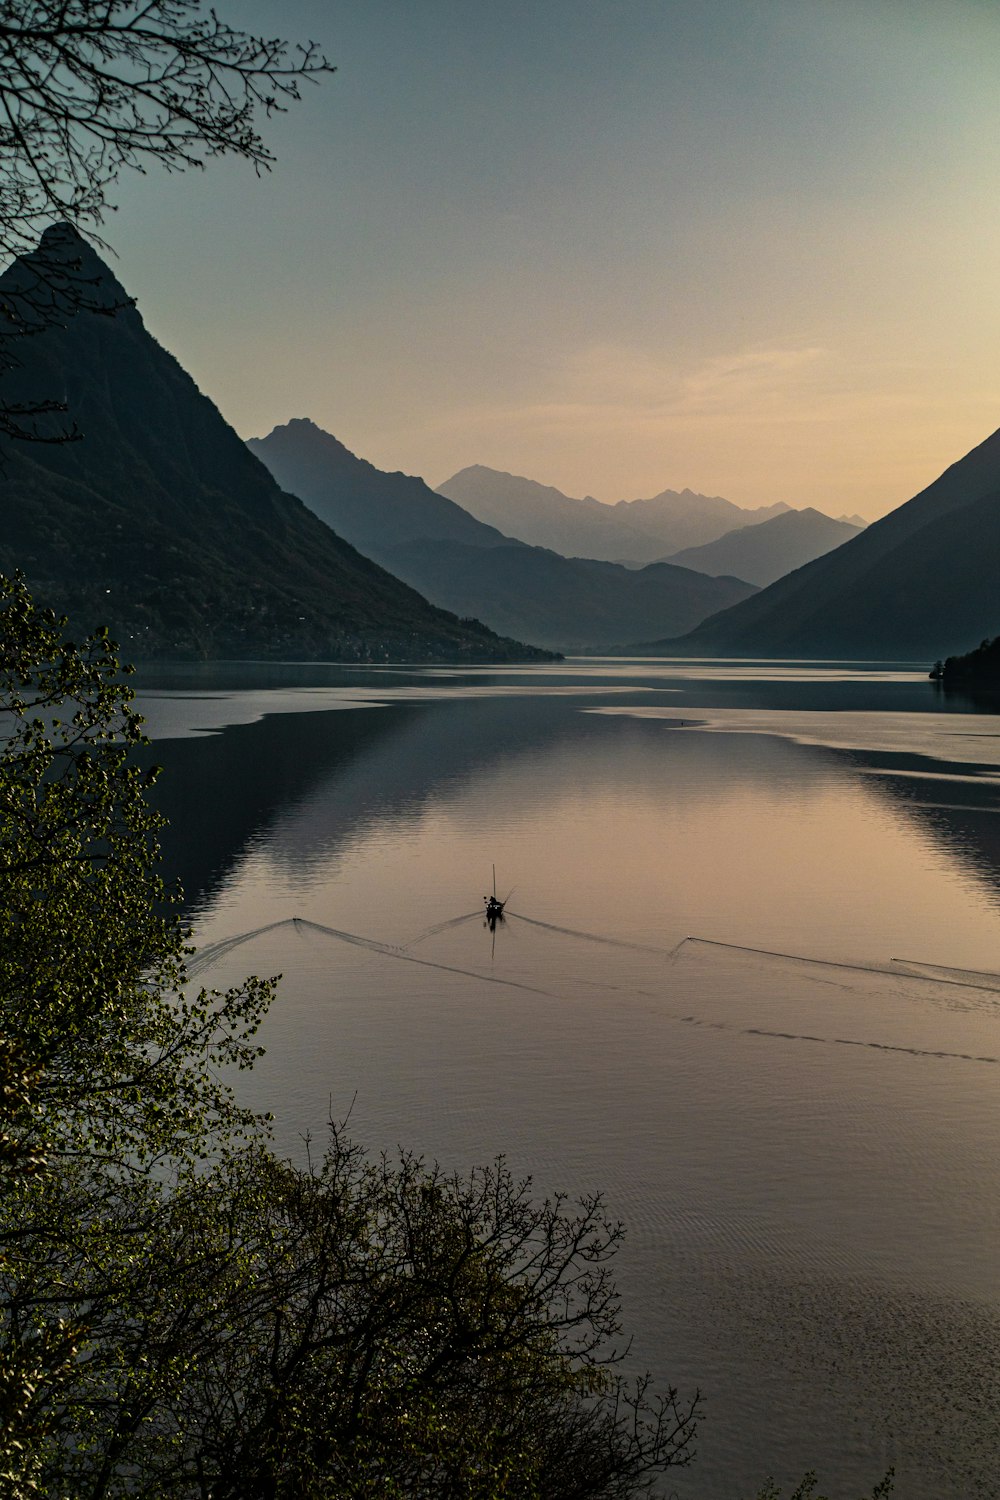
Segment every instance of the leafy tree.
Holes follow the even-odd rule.
[[[170,907],[157,868],[156,817],[145,794],[156,773],[139,768],[134,752],[143,739],[131,689],[120,680],[119,665],[106,632],[98,631],[78,648],[63,637],[64,622],[34,604],[22,579],[0,579],[0,715],[8,727],[0,767],[0,1061],[5,1070],[1,1142],[12,1161],[102,1154],[145,1174],[160,1158],[197,1159],[220,1133],[238,1136],[253,1125],[213,1070],[221,1064],[251,1065],[256,1052],[250,1041],[271,990],[255,980],[228,995],[175,1000],[184,979],[185,933]]]
[[[984,638],[978,646],[964,655],[952,656],[943,661],[937,661],[929,676],[943,682],[945,686],[964,685],[995,691],[1000,684],[1000,636],[992,639]]]
[[[0,579],[0,719],[6,731],[0,763],[0,1266],[3,1328],[0,1358],[0,1450],[22,1466],[50,1431],[74,1363],[93,1361],[102,1315],[102,1287],[113,1293],[143,1235],[151,1235],[169,1206],[165,1183],[182,1181],[205,1156],[235,1153],[260,1129],[218,1075],[220,1065],[250,1066],[258,1051],[252,1039],[271,987],[255,979],[226,995],[184,993],[185,936],[156,872],[156,819],[144,797],[151,777],[134,763],[142,731],[107,634],[98,631],[78,648],[63,637],[61,620],[34,605],[22,579]]]

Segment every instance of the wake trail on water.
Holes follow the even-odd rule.
[[[684,938],[671,949],[614,938],[609,936],[580,930],[572,929],[530,918],[519,913],[505,913],[505,916],[540,929],[579,938],[609,946],[643,952],[658,954],[667,958],[674,958],[682,945],[692,939]]]
[[[920,967],[936,969],[937,973],[929,974],[869,964],[863,964],[812,957],[700,937],[691,935],[685,938],[677,946],[676,952],[687,943],[708,946],[810,966],[816,966],[838,970],[871,974],[894,980],[907,979],[939,986],[945,986],[997,995],[1000,991],[1000,975],[991,976],[999,982],[994,985],[977,984],[966,979],[942,978],[940,973],[957,974],[965,973],[984,978],[979,971],[955,969],[946,969],[942,966],[924,965]],[[901,965],[911,961],[892,959],[889,963]]]
[[[219,940],[200,949],[196,957],[185,966],[188,979],[195,977],[230,952],[255,938],[288,925],[289,919],[281,919],[255,929]]]
[[[433,925],[424,930],[403,946],[404,951],[414,947],[431,937],[440,933],[468,922],[475,918],[484,919],[484,914],[481,909],[473,912],[464,914]]]
[[[188,977],[195,977],[206,968],[235,949],[267,933],[289,926],[300,932],[305,929],[353,946],[357,946],[382,956],[519,990],[549,998],[557,998],[552,992],[517,981],[416,957],[406,952],[401,948],[298,917],[290,917],[247,932],[222,939],[202,950],[198,956],[187,968]]]
[[[895,968],[818,958],[689,935],[668,949],[592,933],[509,913],[511,918],[537,928],[612,947],[658,954],[672,963],[686,945],[708,947],[805,966],[874,975],[880,978],[983,992],[1000,998],[1000,974],[924,963],[914,960],[890,959]],[[386,957],[556,1000],[566,996],[522,982],[414,956],[400,947],[303,918],[291,917],[222,939],[202,949],[188,967],[188,977],[194,977],[241,946],[261,936],[290,926],[303,937],[308,932]],[[918,1047],[869,1039],[832,1036],[741,1024],[661,1009],[662,1018],[690,1026],[769,1039],[841,1047],[858,1047],[916,1057],[999,1065],[1000,1056]],[[664,998],[646,990],[592,979],[575,980],[572,987],[629,994],[655,1000]],[[437,924],[415,937],[406,947],[482,916],[477,910]],[[995,980],[993,985],[974,982],[983,979]]]
[[[918,1058],[942,1059],[995,1065],[1000,1064],[1000,1058],[994,1055],[952,1051],[944,1049],[923,1048],[899,1043],[889,1043],[872,1039],[840,1037],[740,1025],[718,1020],[706,1020],[693,1015],[683,1016],[674,1014],[672,1018],[694,1027],[769,1039],[817,1044],[828,1046],[865,1048],[880,1052],[902,1054]]]
[[[976,986],[1000,994],[1000,974],[991,971],[963,968],[953,965],[939,965],[925,961],[902,958],[893,958],[889,961],[894,965],[900,966],[900,972],[906,972],[911,977],[923,977],[918,974],[911,974],[911,970],[932,970],[935,974],[956,975],[970,975],[978,979],[994,980],[994,985]]]

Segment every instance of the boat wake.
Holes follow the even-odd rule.
[[[381,956],[475,979],[487,983],[499,985],[548,998],[557,998],[552,992],[515,980],[417,957],[398,946],[381,943],[376,940],[334,928],[298,916],[288,918],[221,940],[204,948],[187,967],[188,977],[195,977],[235,949],[267,933],[289,926],[300,932],[308,930],[349,945],[360,947]],[[453,925],[468,918],[464,917],[444,925]]]

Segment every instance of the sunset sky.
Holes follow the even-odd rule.
[[[876,517],[902,502],[1000,424],[1000,7],[992,0],[404,0],[218,0],[222,15],[247,29],[320,41],[339,71],[269,132],[279,164],[264,180],[237,162],[181,177],[154,172],[122,182],[106,233],[120,256],[116,267],[156,336],[180,359],[245,437],[296,416],[309,416],[380,467],[422,474],[432,485],[476,461],[610,502],[686,486],[752,506],[777,500]]]

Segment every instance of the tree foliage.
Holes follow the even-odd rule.
[[[156,773],[141,770],[134,752],[143,739],[131,689],[120,680],[118,662],[106,632],[98,631],[77,647],[63,636],[64,621],[35,606],[22,579],[0,580],[0,714],[7,730],[0,767],[0,1028],[9,1094],[3,1126],[6,1152],[16,1158],[105,1154],[145,1174],[161,1156],[179,1159],[203,1155],[206,1132],[240,1133],[251,1125],[215,1072],[220,1065],[250,1066],[256,1053],[251,1039],[269,995],[269,987],[254,981],[228,995],[176,999],[184,978],[184,933],[157,872],[156,817],[145,795]]]
[[[271,988],[255,979],[227,994],[185,991],[185,936],[156,871],[158,821],[145,800],[151,776],[135,763],[142,728],[110,642],[100,630],[77,647],[63,636],[64,622],[34,605],[22,579],[0,579],[0,966],[0,1290],[3,1318],[0,1370],[0,1444],[11,1494],[41,1458],[54,1433],[73,1427],[69,1392],[81,1368],[93,1379],[111,1347],[105,1311],[112,1305],[139,1316],[128,1295],[134,1259],[155,1243],[174,1211],[168,1184],[182,1184],[207,1156],[232,1157],[260,1137],[260,1123],[238,1105],[218,1068],[251,1066],[258,1050],[252,1038]]]
[[[408,1156],[371,1162],[335,1128],[326,1151],[300,1168],[274,1158],[265,1122],[241,1109],[220,1073],[251,1065],[270,984],[253,979],[225,994],[191,988],[185,932],[157,875],[156,825],[135,751],[143,739],[131,692],[103,631],[76,645],[64,639],[64,623],[34,605],[21,579],[0,581],[0,950],[0,1496],[111,1497],[449,1497],[465,1500],[620,1500],[647,1492],[666,1469],[691,1459],[697,1403],[621,1377],[619,1305],[609,1268],[622,1233],[597,1198],[540,1201],[499,1162],[462,1179]]]
[[[993,638],[984,638],[977,647],[962,655],[955,655],[936,662],[929,676],[942,682],[945,686],[966,685],[995,691],[1000,685],[1000,636]]]

